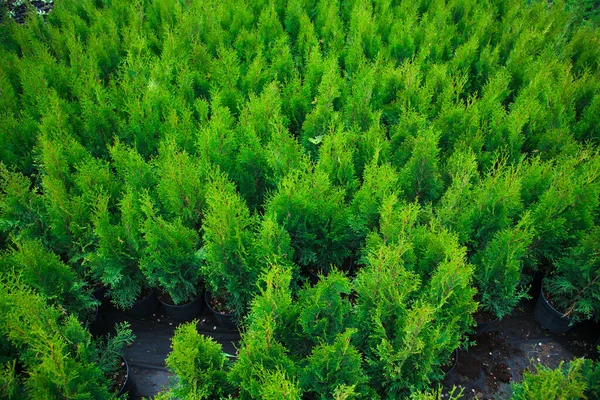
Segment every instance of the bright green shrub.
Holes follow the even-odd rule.
[[[15,237],[32,238],[43,238],[46,231],[45,209],[43,199],[39,191],[32,186],[31,180],[20,173],[9,170],[4,164],[0,163],[0,230],[3,234],[10,233]]]
[[[509,315],[521,299],[527,297],[526,289],[522,284],[522,276],[524,260],[533,241],[534,235],[531,225],[531,215],[527,212],[514,227],[504,229],[497,232],[484,249],[476,253],[472,259],[475,266],[475,283],[479,290],[478,294],[481,298],[480,308],[491,313],[499,318]]]
[[[351,387],[359,393],[364,391],[363,387],[368,379],[361,366],[362,362],[361,355],[357,349],[351,344],[351,336],[355,333],[356,329],[349,329],[344,332],[338,333],[334,341],[330,343],[324,342],[316,346],[308,358],[304,369],[300,374],[300,382],[306,393],[311,393],[323,399],[335,398],[335,393],[342,387]]]
[[[231,390],[226,381],[226,369],[229,364],[227,357],[223,352],[220,345],[211,338],[198,333],[196,327],[196,320],[194,322],[180,325],[176,330],[172,342],[172,351],[166,359],[166,366],[177,376],[178,381],[171,389],[166,398],[189,399],[217,399],[225,397]]]
[[[334,187],[324,173],[317,171],[304,171],[296,170],[287,175],[281,182],[277,190],[267,201],[265,208],[266,215],[275,218],[279,225],[283,226],[290,235],[292,246],[294,250],[294,262],[304,269],[311,269],[315,272],[320,271],[327,274],[333,266],[341,266],[350,253],[351,243],[351,233],[349,223],[349,209],[344,203],[344,192],[340,188]]]
[[[588,231],[582,232],[575,246],[567,249],[555,263],[550,275],[544,279],[544,289],[556,308],[575,321],[592,318],[598,319],[597,312],[600,306],[600,228],[594,227]]]
[[[565,365],[562,361],[556,369],[550,369],[542,365],[537,367],[536,373],[527,372],[524,374],[523,381],[512,384],[511,399],[534,399],[563,398],[565,399],[588,398],[587,395],[594,393],[598,394],[598,389],[594,382],[587,382],[586,375],[590,374],[590,366],[593,362],[590,360],[576,359]],[[589,394],[590,388],[593,392]]]
[[[327,174],[332,185],[344,189],[347,199],[351,198],[358,186],[358,180],[356,179],[353,160],[355,150],[351,135],[349,133],[337,128],[330,131],[323,139],[319,152],[319,159],[315,167],[315,171]]]
[[[367,362],[366,370],[369,375],[378,377],[377,390],[389,396],[396,396],[426,387],[431,380],[442,376],[439,368],[450,356],[452,351],[463,343],[465,334],[474,323],[470,315],[476,310],[476,304],[473,299],[475,292],[471,285],[473,269],[466,261],[465,250],[453,236],[441,240],[443,256],[436,260],[424,258],[423,265],[431,264],[430,278],[422,283],[417,270],[412,272],[410,261],[421,257],[415,257],[410,250],[423,234],[415,225],[418,215],[418,207],[395,205],[392,198],[382,206],[381,236],[373,232],[367,243],[366,268],[360,271],[354,283],[356,298],[355,312],[356,326],[361,328],[357,336],[357,347],[364,351]],[[428,227],[435,235],[436,227]],[[441,238],[448,234],[441,231]]]
[[[130,308],[141,294],[143,289],[150,286],[140,268],[140,261],[144,254],[145,243],[142,231],[144,215],[142,211],[139,196],[128,190],[120,200],[116,224],[113,220],[113,214],[109,211],[107,198],[99,198],[95,211],[94,220],[94,232],[97,239],[97,245],[94,252],[88,255],[88,260],[90,264],[91,276],[106,287],[114,305],[123,310]]]
[[[554,262],[562,255],[566,248],[571,247],[575,244],[580,233],[590,229],[594,224],[598,208],[598,194],[600,190],[600,185],[598,165],[600,159],[596,153],[583,148],[576,156],[571,156],[558,159],[559,163],[553,168],[551,181],[547,190],[541,194],[537,203],[532,206],[532,212],[536,234],[536,239],[532,251],[538,262],[543,265]]]
[[[362,180],[362,184],[353,197],[351,205],[352,217],[352,228],[355,232],[357,237],[357,246],[361,246],[369,232],[377,229],[379,224],[380,209],[385,198],[393,194],[398,194],[400,190],[398,186],[398,174],[394,167],[389,164],[385,164],[379,165],[378,157],[375,157],[365,169]]]
[[[145,244],[142,257],[139,265],[148,283],[168,293],[175,304],[185,303],[194,299],[200,290],[200,258],[197,253],[199,237],[197,232],[183,225],[181,218],[169,221],[158,215],[150,197],[146,194],[142,199],[141,208],[146,217],[140,230],[143,232]]]
[[[207,178],[207,167],[200,161],[191,156],[186,152],[179,149],[173,139],[167,139],[159,146],[159,155],[155,162],[156,182],[157,180],[156,192],[163,208],[169,217],[174,218],[180,217],[185,225],[197,230],[201,225],[203,211],[205,204],[205,182]]]
[[[46,304],[41,297],[18,283],[8,283],[4,281],[0,286],[0,303],[4,311],[0,316],[0,335],[17,349],[18,359],[26,373],[12,379],[18,379],[18,383],[12,381],[12,389],[19,385],[28,398],[44,398],[48,399],[70,397],[75,398],[106,399],[110,397],[108,390],[109,382],[98,365],[97,351],[91,340],[89,332],[85,331],[77,319],[73,316],[62,317],[59,310]],[[18,399],[20,390],[11,390]]]
[[[38,240],[24,239],[16,242],[11,252],[4,254],[2,262],[7,270],[1,272],[1,276],[16,276],[26,286],[42,296],[44,300],[58,309],[74,315],[85,321],[93,316],[96,303],[87,289],[84,281],[67,265],[62,262],[56,254],[44,248]]]
[[[298,294],[297,306],[299,310],[298,321],[301,327],[303,337],[314,345],[321,344],[333,344],[345,331],[351,317],[351,305],[348,299],[351,288],[351,284],[348,278],[340,271],[332,271],[326,278],[320,281],[313,287],[307,287]],[[329,350],[323,349],[324,352]]]
[[[340,107],[342,91],[342,78],[340,75],[338,63],[335,58],[331,57],[323,61],[323,74],[317,90],[316,96],[312,102],[315,106],[307,115],[302,128],[301,143],[313,159],[317,159],[318,148],[324,137],[336,126],[339,119],[339,114],[338,110]]]
[[[253,295],[257,291],[256,284],[260,270],[261,263],[255,263],[252,257],[252,241],[256,220],[252,218],[245,202],[237,192],[232,182],[220,171],[216,170],[207,190],[207,205],[203,227],[204,246],[203,251],[205,262],[202,266],[202,275],[207,287],[213,295],[221,297],[230,313],[234,313],[238,319],[242,317]]]

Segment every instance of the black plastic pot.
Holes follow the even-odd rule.
[[[453,353],[454,357],[454,360],[450,368],[446,371],[444,371],[445,375],[447,375],[451,373],[455,368],[457,364],[458,360],[458,349],[455,349]]]
[[[133,380],[131,376],[129,367],[127,362],[125,358],[121,357],[124,363],[126,370],[126,377],[125,381],[123,385],[117,393],[117,397],[118,397],[126,393],[130,395],[132,395],[135,391],[135,386]]]
[[[500,319],[496,318],[494,320],[486,322],[477,322],[476,333],[477,336],[482,335],[490,330],[496,323],[496,322]]]
[[[542,327],[552,333],[558,334],[567,332],[573,328],[572,320],[557,310],[550,304],[546,298],[542,287],[540,290],[540,294],[536,303],[534,311],[534,317]]]
[[[227,314],[217,311],[213,309],[210,303],[211,299],[211,295],[209,291],[205,291],[205,297],[206,303],[208,307],[213,313],[219,325],[227,329],[237,329],[237,325],[236,320],[233,314]]]
[[[148,295],[136,301],[134,304],[127,312],[130,316],[138,318],[142,318],[148,316],[154,312],[157,308],[159,304],[158,299],[156,293],[154,289],[152,289],[152,292]]]
[[[99,305],[102,306],[108,301],[106,293],[107,293],[107,288],[104,286],[99,286],[94,289],[94,290],[92,294],[94,298],[98,300],[101,304]]]
[[[308,280],[311,286],[313,286],[317,284],[319,282],[320,278],[317,274],[312,272],[313,271],[308,270],[309,274],[308,276]]]
[[[94,314],[94,319],[89,322],[88,324],[88,328],[92,336],[96,337],[100,336],[104,334],[104,325],[102,316],[100,312],[99,311],[99,307],[96,307],[95,316]]]
[[[160,302],[165,312],[172,320],[182,322],[186,321],[190,321],[200,314],[203,310],[205,300],[203,295],[204,289],[202,289],[196,298],[192,301],[186,304],[179,305],[175,305],[166,303],[159,299]]]

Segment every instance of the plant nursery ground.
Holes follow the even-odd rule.
[[[507,396],[508,384],[512,381],[520,381],[525,370],[535,370],[535,364],[542,364],[550,368],[557,368],[562,361],[567,362],[576,357],[597,357],[594,345],[600,337],[600,325],[591,322],[581,323],[565,334],[551,334],[541,328],[533,317],[534,299],[529,299],[521,302],[511,315],[491,325],[487,331],[473,337],[474,344],[466,350],[459,350],[456,367],[449,372],[442,383],[445,388],[462,387],[466,398],[489,399],[501,399]],[[152,316],[140,319],[131,317],[107,305],[103,310],[103,323],[106,328],[118,322],[129,321],[136,336],[135,342],[125,350],[125,356],[130,366],[135,385],[135,392],[130,397],[134,400],[154,396],[173,379],[165,365],[165,359],[171,350],[170,345],[175,329],[179,323],[171,320],[159,309]],[[240,335],[238,331],[225,329],[219,326],[210,310],[205,309],[198,318],[198,330],[204,335],[210,336],[223,346],[224,352],[232,356],[236,354]]]

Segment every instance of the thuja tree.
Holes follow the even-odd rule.
[[[207,287],[214,297],[219,296],[227,309],[218,311],[229,311],[239,318],[244,314],[251,299],[256,290],[256,284],[260,270],[261,264],[252,258],[253,235],[256,221],[252,216],[244,200],[238,193],[235,186],[224,173],[215,170],[207,191],[207,204],[203,226],[203,235],[204,241],[203,254],[205,261],[202,266],[202,274]],[[268,243],[264,244],[269,247]]]
[[[359,273],[354,283],[356,296],[354,310],[357,327],[362,327],[357,334],[357,347],[364,351],[367,362],[367,372],[371,375],[384,377],[374,384],[379,392],[397,398],[418,389],[425,389],[431,381],[441,377],[441,366],[450,359],[451,352],[465,342],[464,335],[473,326],[472,314],[478,305],[473,298],[476,290],[472,287],[473,267],[466,262],[466,249],[459,244],[456,236],[444,228],[416,204],[406,204],[399,202],[395,196],[390,196],[382,203],[379,232],[374,231],[369,235],[363,258],[366,265]],[[412,365],[421,365],[420,369],[414,369]]]
[[[472,296],[475,292],[470,285],[472,267],[465,263],[464,249],[456,246],[451,258],[441,263],[434,273],[429,284],[421,284],[419,276],[404,268],[402,259],[403,245],[389,245],[383,244],[372,250],[367,259],[368,263],[355,280],[356,302],[355,307],[357,326],[363,327],[357,342],[358,349],[364,349],[367,373],[378,379],[373,384],[380,393],[395,397],[428,387],[432,380],[440,378],[442,374],[440,367],[450,359],[452,351],[464,343],[464,336],[473,323],[470,315],[477,308]]]
[[[45,208],[43,200],[38,188],[34,186],[29,178],[18,172],[12,171],[2,163],[0,163],[0,229],[3,233],[2,241],[6,241],[4,235],[10,232],[14,237],[33,238],[44,238],[46,230]]]
[[[90,335],[73,315],[63,317],[60,310],[46,304],[42,297],[19,283],[3,281],[0,285],[0,303],[4,311],[0,316],[0,336],[12,345],[16,353],[12,358],[20,363],[25,373],[16,374],[14,362],[3,365],[3,379],[9,378],[10,385],[0,387],[1,393],[9,399],[30,398],[76,398],[105,399],[110,398],[109,388],[111,383],[97,363],[98,357],[97,348],[93,343]]]
[[[177,381],[168,392],[161,393],[157,398],[162,399],[219,399],[224,398],[233,391],[227,381],[227,370],[231,365],[220,344],[210,337],[198,333],[195,323],[180,325],[176,330],[171,343],[171,351],[166,360],[166,366],[177,376]]]
[[[379,165],[379,158],[377,154],[373,159],[366,167],[363,174],[362,184],[354,196],[351,203],[352,219],[352,228],[356,235],[356,239],[358,246],[362,246],[366,240],[367,234],[373,230],[377,230],[379,226],[380,209],[383,203],[384,199],[393,194],[399,194],[400,190],[398,182],[399,178],[397,171],[391,164],[387,163]]]
[[[529,253],[529,248],[533,242],[534,234],[532,227],[531,213],[526,213],[515,226],[498,231],[488,243],[485,248],[476,253],[472,258],[475,268],[475,280],[479,289],[478,294],[480,298],[480,309],[491,313],[499,318],[509,315],[522,298],[528,297],[526,288],[523,284],[522,274],[525,260]]]
[[[77,275],[74,270],[60,260],[58,256],[44,247],[38,240],[22,239],[14,243],[12,250],[4,254],[1,258],[2,269],[0,273],[3,277],[17,276],[24,285],[42,296],[48,303],[61,310],[85,320],[91,317],[96,304],[82,278]]]
[[[594,227],[588,231],[581,233],[576,245],[568,249],[555,263],[555,267],[544,281],[544,289],[556,308],[575,321],[592,318],[598,319],[597,311],[600,307],[600,228]]]
[[[349,209],[344,202],[344,191],[332,185],[327,175],[319,171],[314,171],[310,169],[292,171],[281,181],[276,192],[268,199],[265,209],[265,214],[272,217],[289,232],[294,253],[294,261],[305,270],[329,272],[332,266],[341,266],[346,258],[351,255],[351,237]]]
[[[198,253],[198,247],[199,237],[196,231],[183,225],[182,220],[178,218],[171,221],[164,218],[158,214],[150,196],[146,194],[142,199],[142,211],[145,217],[141,230],[144,236],[145,245],[143,254],[140,263],[140,267],[150,285],[154,285],[169,295],[175,304],[180,304],[193,300],[200,290],[200,257]]]
[[[334,272],[307,291],[300,291],[300,297],[304,299],[294,303],[292,299],[291,282],[292,275],[288,269],[273,265],[263,276],[262,292],[254,300],[247,321],[247,328],[243,336],[237,360],[234,364],[229,375],[232,382],[239,386],[242,397],[261,398],[261,386],[271,382],[264,377],[277,372],[285,376],[287,381],[296,382],[299,393],[324,398],[338,398],[343,392],[352,397],[361,397],[368,392],[366,385],[368,379],[363,370],[360,353],[350,340],[355,331],[348,328],[351,304],[346,294],[350,289],[348,279],[338,272]],[[318,299],[315,304],[308,304],[311,292],[316,294]],[[332,305],[332,310],[327,305],[329,301]]]
[[[108,207],[108,200],[103,197],[99,197],[94,216],[94,233],[97,239],[96,249],[87,257],[92,277],[106,286],[113,303],[117,307],[124,310],[132,307],[135,301],[149,285],[140,267],[140,261],[143,256],[146,243],[143,236],[142,229],[144,215],[142,211],[139,196],[129,188],[120,200],[118,205],[119,213],[113,215]]]
[[[546,190],[540,195],[539,199],[532,207],[532,212],[536,234],[536,239],[532,247],[533,254],[544,269],[551,269],[550,264],[559,259],[566,248],[575,246],[581,233],[591,228],[595,223],[599,205],[600,183],[600,158],[597,151],[587,148],[583,148],[574,156],[562,156],[553,168],[551,181]]]
[[[156,192],[164,210],[170,218],[180,217],[185,225],[194,229],[201,228],[202,214],[205,204],[205,188],[207,176],[207,168],[202,161],[193,157],[179,148],[172,137],[163,141],[159,147],[159,155],[155,162],[155,171],[157,175],[157,183]]]
[[[66,133],[59,136],[57,132],[42,134],[38,145],[43,174],[42,179],[43,197],[46,208],[49,242],[53,249],[67,259],[75,266],[81,266],[83,258],[93,244],[94,240],[93,234],[92,211],[98,197],[102,193],[106,195],[110,202],[109,206],[113,208],[120,189],[120,183],[113,175],[107,162],[92,157],[76,139]],[[78,268],[81,275],[85,272],[82,268]]]
[[[316,284],[314,288],[301,290],[299,295],[306,300],[295,301],[292,292],[292,274],[288,268],[272,264],[260,281],[261,291],[253,300],[236,359],[229,363],[220,345],[198,334],[194,323],[180,327],[173,339],[173,350],[167,361],[169,368],[180,378],[163,397],[167,399],[192,395],[207,399],[234,393],[241,398],[273,399],[328,398],[338,399],[359,398],[371,399],[387,395],[381,388],[381,383],[390,381],[390,374],[381,374],[372,364],[377,361],[366,356],[373,352],[385,352],[386,344],[374,339],[374,348],[360,347],[373,332],[361,332],[358,327],[372,326],[366,320],[379,320],[380,311],[370,314],[353,328],[354,320],[349,311],[359,306],[349,295],[350,281],[339,272],[334,272]],[[405,340],[396,344],[404,349],[403,355],[410,358],[401,372],[407,382],[415,378],[411,371],[421,359],[410,339],[421,330],[417,328],[408,331]],[[438,302],[437,294],[446,299],[455,299],[446,287],[455,287],[452,280],[442,279],[442,291],[432,290],[421,298],[423,302]],[[418,399],[441,398],[435,392],[410,390],[408,382],[406,388],[398,393]],[[408,278],[413,293],[417,290],[418,278],[408,273],[396,278],[399,285]],[[393,299],[397,285],[389,286],[383,284],[381,294]],[[309,293],[316,293],[319,298],[315,305],[307,304]],[[424,334],[417,337],[423,346],[434,344]],[[318,329],[309,331],[305,329],[310,320],[315,320]],[[415,310],[413,315],[416,319],[423,307],[406,306]],[[426,333],[439,332],[438,328],[429,325]],[[397,309],[390,309],[386,318],[392,318]],[[370,311],[360,305],[359,316]],[[335,305],[332,311],[327,305],[328,301]],[[403,301],[410,302],[410,294]],[[449,319],[443,319],[444,324],[450,323]],[[384,329],[392,329],[385,324]],[[407,329],[413,325],[405,324]],[[372,288],[377,292],[378,286]]]
[[[512,383],[510,387],[510,399],[514,400],[558,398],[597,398],[600,394],[600,387],[599,383],[600,373],[600,367],[598,363],[589,359],[577,358],[566,364],[562,361],[555,369],[551,369],[541,364],[537,365],[535,373],[531,371],[525,372],[522,381]]]

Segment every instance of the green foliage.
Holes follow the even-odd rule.
[[[349,323],[351,307],[348,297],[351,287],[350,281],[339,271],[332,271],[327,277],[321,280],[313,287],[307,287],[300,293],[298,298],[299,316],[298,321],[301,327],[304,338],[316,344],[322,343],[333,344],[345,330]]]
[[[260,272],[261,262],[255,262],[252,251],[255,220],[250,215],[249,209],[242,197],[238,194],[234,185],[223,173],[216,171],[207,191],[207,205],[203,227],[204,233],[204,241],[203,254],[206,262],[202,265],[202,274],[208,289],[215,295],[220,295],[228,308],[239,318],[244,314],[253,294],[257,292],[256,283]],[[267,242],[257,243],[259,247],[267,246],[267,249],[272,246],[269,239],[263,237]],[[276,237],[273,245],[278,246]],[[285,247],[285,236],[283,244]]]
[[[340,390],[340,387],[360,387],[364,385],[368,379],[361,366],[361,355],[357,349],[351,344],[351,336],[355,333],[356,329],[349,329],[342,333],[339,333],[335,339],[331,344],[323,343],[314,348],[312,353],[308,358],[304,370],[301,374],[301,383],[308,394],[312,392],[323,399],[335,398],[335,392]],[[362,392],[358,388],[357,392]]]
[[[441,387],[438,387],[438,389],[430,391],[420,391],[412,393],[410,399],[413,400],[442,400],[443,398],[447,398],[451,400],[457,400],[463,397],[463,388],[456,394],[456,387],[452,388],[449,393],[443,394],[443,391]]]
[[[67,265],[60,261],[58,256],[45,248],[39,241],[23,239],[15,243],[12,251],[3,255],[2,262],[8,270],[0,271],[3,276],[17,276],[23,284],[39,293],[48,303],[61,310],[77,316],[84,321],[93,315],[96,304],[82,279]]]
[[[143,217],[138,198],[134,193],[129,191],[124,194],[119,203],[120,219],[115,225],[111,221],[112,216],[108,208],[108,202],[106,198],[99,198],[94,215],[94,232],[98,242],[95,252],[88,256],[92,276],[107,287],[113,302],[117,307],[124,310],[132,307],[135,301],[147,285],[146,281],[139,267],[139,261],[142,256],[145,243],[142,234],[142,225]]]
[[[534,227],[537,234],[537,242],[533,248],[534,254],[541,262],[549,261],[554,263],[563,254],[567,247],[571,247],[577,242],[577,238],[580,234],[594,225],[599,205],[600,181],[599,167],[600,159],[597,153],[583,148],[580,153],[575,156],[562,158],[554,168],[548,189],[540,196],[539,200],[533,207]]]
[[[134,343],[135,337],[128,322],[122,322],[115,325],[116,336],[107,335],[106,340],[99,340],[96,346],[98,354],[97,363],[106,378],[107,377],[113,376],[118,372],[121,367],[123,362],[122,359],[123,358],[122,351],[125,346],[130,346]]]
[[[521,299],[527,296],[526,290],[521,284],[524,260],[532,243],[534,235],[531,226],[531,216],[527,212],[515,227],[500,230],[483,250],[473,256],[473,262],[475,266],[475,280],[481,299],[481,309],[487,311],[500,318],[509,315]]]
[[[398,187],[398,174],[394,167],[389,164],[378,165],[378,159],[374,158],[372,162],[366,166],[363,176],[362,185],[353,198],[351,206],[352,216],[352,228],[356,232],[358,244],[362,245],[368,233],[377,228],[379,224],[380,208],[385,198],[393,194],[398,194],[400,190]]]
[[[595,227],[584,233],[578,241],[577,245],[569,249],[565,253],[556,263],[551,275],[544,280],[544,287],[545,291],[559,310],[575,321],[592,318],[598,319],[596,312],[600,306],[600,227]]]
[[[0,230],[4,233],[10,232],[14,237],[35,238],[43,238],[46,230],[45,209],[42,196],[32,185],[31,180],[20,173],[11,171],[2,163],[0,163]]]
[[[358,328],[349,341],[362,357],[361,368],[370,379],[363,385],[345,382],[327,383],[327,398],[407,396],[439,377],[439,368],[473,321],[465,317],[473,308],[471,278],[481,294],[481,307],[506,316],[523,295],[523,269],[540,269],[551,278],[546,290],[578,319],[597,314],[595,245],[599,209],[600,55],[598,13],[591,1],[379,1],[255,0],[125,1],[62,0],[45,16],[30,14],[23,23],[0,23],[0,249],[6,254],[11,243],[32,243],[50,254],[47,263],[30,263],[106,283],[116,306],[126,309],[145,286],[157,285],[179,303],[196,296],[202,274],[211,290],[231,292],[229,307],[254,327],[245,340],[250,352],[239,371],[227,378],[243,397],[319,397],[321,389],[307,388],[301,376],[308,357],[318,346],[324,353],[347,328]],[[333,268],[349,264],[366,267],[352,284],[336,273],[328,283],[308,290],[299,288],[300,276],[312,271],[329,275]],[[275,263],[290,283],[258,280]],[[303,330],[302,317],[326,321],[317,331]],[[11,364],[2,364],[2,378],[13,383]],[[462,323],[451,318],[452,310],[463,313]],[[271,284],[287,287],[273,295]],[[324,311],[327,300],[337,307]]]
[[[108,389],[110,383],[97,364],[98,355],[88,332],[84,330],[78,320],[73,315],[62,317],[59,310],[46,304],[41,296],[15,281],[5,281],[0,284],[0,303],[4,311],[0,316],[0,335],[17,349],[17,358],[22,365],[25,373],[18,376],[13,376],[10,391],[16,396],[11,398],[20,398],[19,393],[25,393],[28,398],[76,398],[105,399],[110,397]]]
[[[207,173],[206,169],[200,161],[190,156],[187,152],[179,150],[177,144],[172,139],[163,142],[159,148],[159,155],[155,162],[155,170],[157,174],[157,182],[156,191],[165,212],[169,217],[174,218],[180,217],[185,225],[196,230],[201,226],[202,215],[205,204],[205,182]]]
[[[535,374],[531,372],[526,372],[521,382],[512,384],[511,399],[517,400],[524,399],[540,399],[556,398],[573,399],[580,398],[585,399],[598,394],[598,389],[597,385],[594,381],[594,373],[597,378],[598,370],[598,365],[592,361],[578,358],[565,365],[562,361],[556,369],[550,369],[542,365],[538,366]]]
[[[139,266],[150,285],[154,285],[170,295],[175,304],[185,303],[193,300],[199,292],[200,276],[199,272],[200,264],[200,259],[197,254],[199,238],[197,232],[184,226],[180,218],[170,221],[166,220],[157,214],[150,197],[146,195],[142,200],[142,211],[146,217],[141,229],[144,235],[145,244],[143,255],[139,262]]]
[[[266,215],[275,218],[280,225],[284,227],[291,237],[291,243],[294,250],[294,261],[301,267],[305,269],[309,268],[315,271],[322,271],[326,274],[331,270],[332,266],[341,266],[347,257],[350,256],[351,240],[349,209],[344,202],[344,191],[332,185],[327,175],[319,171],[304,171],[296,170],[287,175],[280,183],[277,191],[268,200],[266,206]]]
[[[177,377],[179,381],[170,389],[169,398],[188,399],[217,399],[225,397],[230,391],[226,381],[226,368],[228,364],[227,357],[223,352],[220,345],[211,338],[198,333],[196,327],[197,320],[190,323],[180,325],[176,330],[172,340],[172,351],[166,359],[166,365]]]
[[[473,269],[466,261],[465,248],[460,246],[456,238],[433,225],[427,227],[415,226],[418,208],[407,206],[394,207],[394,201],[385,203],[382,209],[381,237],[374,233],[369,238],[365,260],[367,265],[358,275],[354,283],[356,298],[355,312],[356,326],[360,328],[357,338],[357,347],[364,351],[369,375],[378,377],[376,389],[389,396],[398,397],[427,387],[432,380],[441,376],[440,367],[451,357],[451,352],[464,342],[464,335],[474,324],[472,318],[464,318],[475,311],[476,305],[473,299],[475,292],[471,285]],[[441,256],[430,258],[427,254],[414,256],[413,247],[419,255],[419,242],[424,236],[420,229],[430,229],[430,236],[439,235]],[[421,281],[419,274],[428,268],[428,280]],[[435,255],[435,246],[431,249],[425,247]]]

